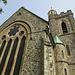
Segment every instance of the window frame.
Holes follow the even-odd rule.
[[[58,35],[64,35],[68,34],[72,32],[71,26],[69,20],[65,18],[61,18],[58,22],[58,26],[59,32],[60,34]],[[61,27],[62,22],[65,22],[67,29],[68,33],[66,33],[64,34],[62,30],[62,25]]]
[[[62,49],[61,52],[62,58],[64,58],[64,51]],[[63,54],[62,55],[62,53],[63,53]]]
[[[68,75],[67,69],[65,68],[64,70],[64,74],[67,75]]]
[[[63,21],[61,24],[63,34],[68,33],[68,29],[65,22]]]
[[[71,57],[71,50],[69,45],[67,45],[69,44],[65,45],[69,47],[70,56],[68,53],[67,47],[66,46],[67,56],[70,57]]]
[[[25,53],[26,52],[27,44],[30,38],[30,36],[31,34],[28,33],[31,33],[31,28],[30,28],[29,24],[23,22],[14,22],[14,23],[10,24],[10,26],[8,26],[5,29],[3,29],[0,34],[1,35],[0,38],[3,37],[3,35],[6,35],[6,38],[2,40],[1,38],[1,44],[2,44],[3,40],[6,40],[6,44],[4,48],[4,50],[6,48],[8,40],[11,39],[14,40],[18,35],[19,39],[21,39],[21,37],[25,35],[26,38],[26,43],[24,47],[24,50],[22,55],[21,68],[20,68],[20,71],[19,70],[20,74],[22,73],[23,61],[25,60],[23,58],[25,57],[23,56]],[[19,32],[16,35],[9,37],[8,33],[12,27],[13,28],[14,26],[21,26],[20,32],[21,30],[24,30],[24,34],[22,36],[19,35]],[[2,70],[3,75],[4,75],[5,72],[5,69]],[[5,64],[3,68],[5,68]],[[12,42],[13,45],[13,42]],[[8,31],[6,32],[6,31]],[[28,34],[29,34],[29,35]],[[10,48],[11,49],[11,48]],[[7,64],[6,64],[7,65]],[[12,74],[12,73],[11,73]]]

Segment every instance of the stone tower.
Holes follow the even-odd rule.
[[[59,14],[57,14],[57,12],[55,10],[51,9],[48,14],[49,20],[49,24],[51,33],[54,39],[56,45],[55,46],[53,50],[54,54],[54,60],[55,64],[54,71],[55,69],[54,73],[56,73],[53,75],[75,75],[75,21],[73,16],[73,12],[72,14],[71,10],[67,11],[66,13],[62,12]]]

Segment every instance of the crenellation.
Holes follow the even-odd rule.
[[[60,12],[60,14],[48,14],[50,19],[59,19],[64,17],[68,17],[69,15],[73,15],[72,11],[70,10],[66,11],[68,12]]]

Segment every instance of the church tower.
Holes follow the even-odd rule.
[[[54,39],[55,45],[54,49],[53,49],[55,62],[54,75],[75,75],[75,23],[72,11],[70,10],[69,9],[66,13],[62,12],[59,14],[57,14],[57,12],[55,10],[51,9],[48,14],[49,20],[50,31]]]

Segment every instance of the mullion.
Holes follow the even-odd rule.
[[[5,50],[4,55],[2,61],[0,65],[0,75],[1,75],[5,62],[7,56],[12,42],[11,38],[8,42],[7,46]]]
[[[25,42],[25,35],[21,40],[20,46],[17,58],[15,67],[14,72],[14,74],[12,75],[19,75],[19,73],[21,62],[23,53]]]
[[[12,50],[10,56],[7,66],[5,73],[5,75],[9,75],[10,73],[13,62],[15,53],[17,47],[18,41],[20,39],[16,38],[14,42]]]

